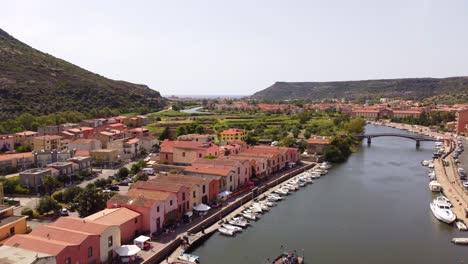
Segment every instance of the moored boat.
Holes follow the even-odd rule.
[[[463,222],[459,221],[458,221],[455,223],[458,230],[462,231],[466,231],[468,230],[466,226]]]
[[[247,220],[243,217],[235,217],[231,220],[227,222],[230,224],[236,226],[242,227],[244,228],[251,224],[249,222],[248,220]]]
[[[429,189],[433,192],[440,192],[442,189],[442,187],[440,183],[436,180],[432,180],[429,184]]]
[[[241,215],[245,218],[249,220],[256,220],[257,218],[254,214],[246,212],[242,212],[242,214]]]
[[[456,219],[456,217],[452,210],[450,209],[450,205],[441,201],[437,199],[435,199],[430,203],[430,207],[433,214],[437,219],[448,224],[449,224],[453,223]]]
[[[468,238],[453,238],[451,241],[456,244],[459,244],[468,245]]]
[[[180,260],[182,260],[191,263],[200,263],[200,257],[196,255],[184,253],[177,258]]]
[[[241,232],[243,229],[240,227],[229,224],[222,224],[222,227],[227,229],[232,230],[235,232]]]
[[[235,232],[234,230],[226,229],[228,228],[220,227],[222,228],[218,228],[218,230],[221,234],[229,236],[233,236]]]

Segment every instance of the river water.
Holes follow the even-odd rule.
[[[430,211],[429,204],[433,195],[428,189],[428,170],[420,165],[421,160],[431,158],[434,144],[430,142],[422,142],[420,148],[416,149],[414,140],[392,137],[374,138],[369,148],[364,140],[361,149],[352,155],[346,163],[334,166],[327,175],[287,197],[250,227],[234,237],[225,237],[217,233],[192,253],[201,256],[201,263],[212,264],[268,263],[267,258],[273,259],[282,252],[281,245],[290,250],[304,251],[306,263],[463,263],[468,263],[468,247],[454,245],[449,241],[454,237],[468,236],[459,232],[453,227],[442,223],[435,219]],[[365,132],[403,132],[392,128],[368,125]]]

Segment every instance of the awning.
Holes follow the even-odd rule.
[[[141,235],[135,239],[134,240],[134,244],[141,243],[143,243],[151,239],[149,238],[151,237],[143,236],[145,235]]]
[[[207,211],[211,209],[211,207],[205,204],[202,203],[192,208],[197,211],[203,211],[201,212]]]
[[[231,193],[232,195],[232,192],[225,190],[227,191],[224,191],[218,194],[218,196],[223,198],[228,197]]]
[[[135,245],[124,245],[116,249],[115,250],[116,254],[117,254],[122,257],[134,256],[135,255],[142,250],[137,246]]]

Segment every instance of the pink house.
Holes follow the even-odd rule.
[[[266,158],[244,155],[231,155],[230,154],[229,159],[234,160],[246,160],[249,162],[250,168],[250,177],[254,177],[261,178],[265,177],[270,174],[268,174],[268,163]]]
[[[105,209],[101,211],[87,217],[83,219],[91,222],[98,224],[109,226],[118,226],[120,230],[120,239],[122,244],[132,243],[134,238],[138,236],[143,231],[142,224],[143,220],[141,214],[137,212],[130,210],[126,208],[114,208],[110,209]]]
[[[242,160],[230,159],[230,155],[225,157],[221,157],[217,159],[212,160],[204,159],[198,159],[193,162],[192,166],[197,167],[213,168],[224,169],[230,170],[235,172],[237,181],[237,187],[244,185],[248,181],[250,177],[251,171],[250,165],[248,160]]]
[[[160,163],[165,162],[169,164],[186,165],[190,165],[195,159],[202,158],[206,156],[219,156],[220,150],[218,146],[210,142],[182,141],[184,140],[172,141],[166,140],[161,144]]]

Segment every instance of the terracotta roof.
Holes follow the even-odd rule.
[[[14,154],[0,155],[0,161],[4,161],[16,159],[28,158],[32,158],[33,156],[32,152],[27,152],[25,153],[18,153]]]
[[[146,132],[150,131],[146,128],[135,128],[127,130],[130,132],[137,132],[135,133],[142,132]]]
[[[131,210],[123,207],[119,208],[105,209],[96,213],[85,218],[84,219],[88,221],[92,221],[94,223],[102,225],[115,225],[119,226],[132,220],[140,216],[140,213]]]
[[[196,164],[201,164],[210,165],[217,166],[215,165],[229,166],[233,166],[242,161],[236,160],[229,159],[229,156],[226,156],[211,160],[209,159],[197,159],[192,162],[192,164],[195,168],[196,166]]]
[[[41,237],[46,239],[50,239],[54,240],[61,241],[71,244],[78,245],[82,244],[87,238],[94,235],[88,232],[83,232],[74,230],[51,225],[45,226],[44,224],[43,226],[39,226],[33,229],[33,230],[30,234],[34,236]]]
[[[243,134],[244,132],[245,131],[241,129],[231,128],[232,129],[228,129],[221,132],[221,135],[234,135]]]
[[[421,111],[413,110],[394,110],[393,113],[396,114],[394,113],[405,114],[421,114]]]
[[[148,199],[141,197],[132,197],[124,195],[116,194],[110,199],[108,203],[119,206],[119,205],[123,205],[136,206],[141,207],[150,208],[154,202],[154,200]]]
[[[171,193],[162,191],[152,190],[141,189],[137,188],[132,188],[127,194],[127,196],[134,197],[142,197],[148,199],[159,201],[164,201],[168,199],[170,197]]]
[[[75,152],[75,156],[90,156],[90,152],[88,151],[82,150],[78,150]]]
[[[55,256],[59,254],[67,247],[73,245],[62,241],[57,241],[57,240],[40,237],[29,235],[23,235],[17,234],[4,242],[5,245],[39,252]]]
[[[160,148],[161,146],[161,151],[159,152],[164,152],[171,153],[173,152],[173,148],[175,143],[175,141],[171,141],[166,139],[166,140],[163,141],[163,143],[161,143]]]
[[[174,141],[174,148],[194,149],[206,149],[208,148],[217,146],[211,143],[205,143],[193,141],[185,141],[181,140],[183,141]]]
[[[36,135],[38,134],[38,132],[32,131],[25,131],[21,132],[15,133],[15,135],[27,136]]]
[[[324,145],[329,145],[330,143],[330,138],[328,137],[313,137],[307,140],[308,145],[309,144]]]
[[[224,176],[224,177],[228,176],[231,171],[230,170],[222,169],[210,168],[206,168],[190,166],[186,168],[185,169],[186,172],[191,172],[196,173],[213,175]]]
[[[55,221],[51,226],[54,226],[72,230],[94,234],[98,234],[99,235],[105,232],[105,231],[108,227],[105,225],[100,224],[87,221],[86,222],[87,218],[82,219],[78,218],[70,217],[61,217]]]
[[[164,191],[168,192],[177,193],[180,191],[183,186],[184,185],[176,184],[171,184],[164,182],[158,182],[154,180],[151,180],[147,181],[140,181],[136,182],[133,186],[133,188],[144,189],[151,190]]]
[[[140,140],[137,138],[131,138],[133,139],[129,139],[129,140],[125,142],[128,144],[135,144],[139,142]]]

